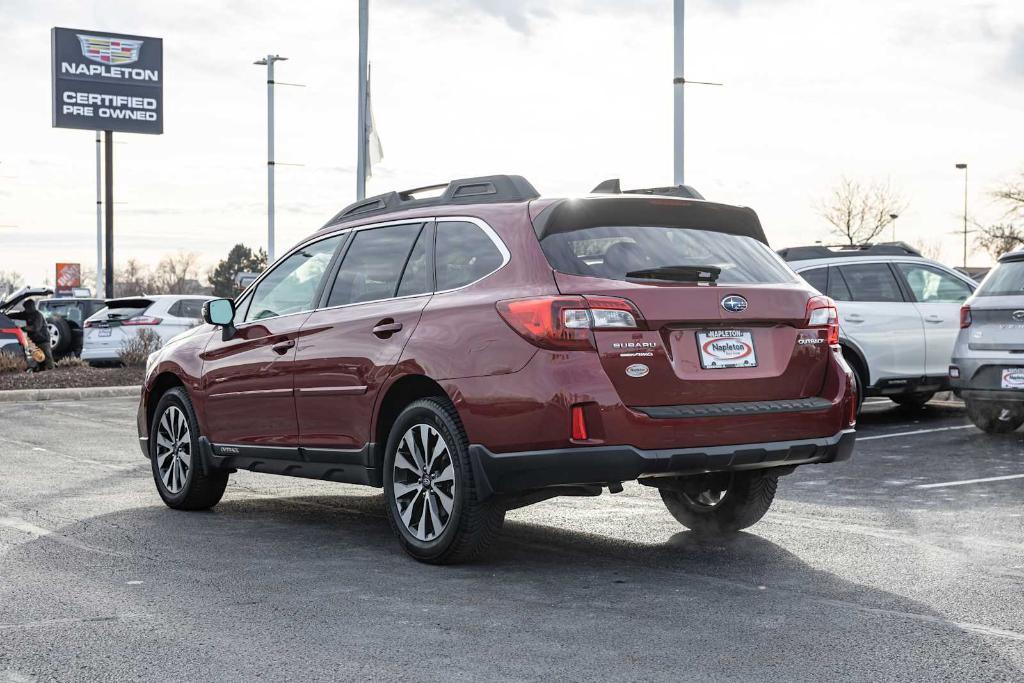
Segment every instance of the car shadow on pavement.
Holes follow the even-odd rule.
[[[0,559],[0,633],[13,646],[0,664],[34,675],[48,674],[14,652],[43,646],[53,662],[74,660],[77,676],[100,674],[114,661],[120,676],[145,678],[155,667],[172,666],[185,650],[198,657],[207,678],[291,677],[323,678],[329,670],[339,679],[358,663],[360,676],[400,675],[412,669],[423,679],[576,678],[587,672],[599,678],[626,679],[731,678],[748,680],[950,678],[971,677],[983,670],[988,679],[1018,676],[1020,661],[1005,656],[1024,642],[1012,632],[981,634],[901,595],[855,583],[809,564],[785,548],[750,532],[711,540],[683,530],[655,544],[521,521],[511,521],[489,554],[475,564],[434,568],[403,556],[384,517],[382,496],[234,497],[230,495],[212,512],[187,513],[151,506],[97,516],[9,549]],[[101,648],[87,639],[76,643],[75,619],[103,635]],[[24,624],[52,624],[46,628],[10,628]]]

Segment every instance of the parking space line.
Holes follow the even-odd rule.
[[[980,483],[1011,480],[1024,478],[1024,473],[1021,474],[1007,475],[956,481],[930,484],[926,484],[916,485],[915,488],[922,489],[930,489],[934,488],[958,486]]]
[[[871,440],[907,436],[945,431],[973,428],[973,425],[961,425],[959,426],[943,427],[902,432],[869,436],[857,437],[858,442]]]

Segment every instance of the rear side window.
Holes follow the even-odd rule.
[[[185,318],[198,319],[202,318],[202,306],[205,300],[199,299],[183,299],[174,303],[168,310],[168,314],[172,316]]]
[[[717,267],[721,271],[716,281],[723,284],[774,284],[796,282],[792,270],[764,244],[750,237],[689,228],[642,226],[598,226],[550,234],[541,239],[541,246],[553,269],[564,273],[624,281],[633,272],[670,267]]]
[[[966,283],[948,273],[943,272],[935,268],[921,264],[901,263],[898,267],[906,279],[917,301],[923,303],[963,303],[971,294],[971,290]]]
[[[431,292],[433,285],[429,258],[432,247],[432,231],[427,227],[423,227],[405,266],[396,296],[409,296]]]
[[[502,253],[483,229],[474,223],[458,221],[447,221],[437,223],[436,254],[437,291],[444,291],[468,285],[490,274],[503,265],[504,261]]]
[[[837,270],[842,274],[851,296],[849,300],[861,302],[904,302],[896,278],[886,263],[879,264],[856,264],[840,266]]]
[[[422,224],[412,224],[362,230],[356,233],[338,272],[328,300],[329,307],[387,299],[395,296],[402,274],[414,245],[422,229]]]
[[[1024,294],[1024,261],[1011,261],[997,264],[975,292],[975,296],[1011,296]]]
[[[825,267],[802,271],[798,274],[809,284],[821,293],[826,293],[828,288],[828,269]]]

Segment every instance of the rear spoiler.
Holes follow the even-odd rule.
[[[614,197],[589,197],[558,200],[543,209],[534,219],[534,229],[539,239],[555,234],[602,226],[639,226],[672,227],[704,230],[749,237],[768,245],[767,239],[756,213],[749,208],[691,199],[660,197],[627,197],[619,195]]]

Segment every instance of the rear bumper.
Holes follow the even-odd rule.
[[[829,437],[712,447],[646,450],[628,446],[585,446],[562,449],[503,453],[493,453],[481,445],[470,446],[470,455],[476,484],[482,496],[497,493],[516,493],[557,485],[584,484],[600,484],[663,476],[680,476],[710,472],[738,471],[842,461],[851,457],[855,441],[855,429],[844,429]]]

